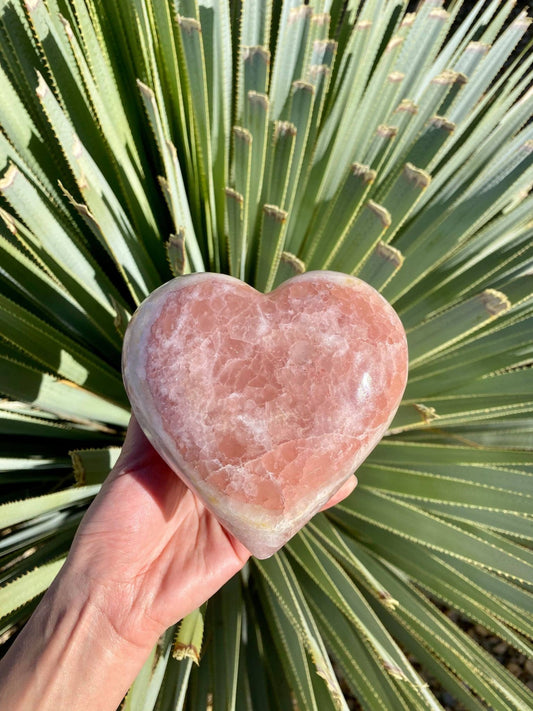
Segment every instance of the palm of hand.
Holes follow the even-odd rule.
[[[217,520],[160,457],[149,443],[136,421],[132,418],[123,450],[117,464],[83,520],[73,545],[73,557],[83,571],[91,570],[88,584],[97,587],[105,581],[105,613],[122,635],[135,642],[138,635],[141,644],[147,629],[161,632],[204,602],[244,565],[250,554]]]
[[[132,417],[122,452],[118,461],[80,525],[67,564],[72,569],[80,584],[90,591],[93,599],[99,600],[102,611],[120,636],[140,646],[145,646],[147,639],[155,640],[163,631],[207,600],[228,580],[242,568],[250,555],[249,551],[226,530],[196,496],[166,464],[147,440],[136,420]],[[350,493],[357,484],[356,477],[351,477],[323,508],[334,505]]]

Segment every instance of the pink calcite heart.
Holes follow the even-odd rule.
[[[134,414],[154,447],[179,476],[192,488],[225,527],[259,558],[268,557],[284,545],[336,492],[378,443],[400,403],[407,377],[407,348],[404,328],[392,307],[370,286],[354,277],[326,271],[297,275],[266,295],[227,275],[201,273],[176,278],[154,291],[137,310],[126,332],[123,357],[124,380]]]

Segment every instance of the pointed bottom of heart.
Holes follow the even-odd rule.
[[[385,432],[399,404],[407,378],[407,348],[404,330],[394,310],[373,288],[358,279],[333,272],[309,272],[286,282],[266,296],[244,283],[224,275],[204,273],[178,278],[160,287],[140,306],[127,330],[123,354],[124,381],[136,417],[155,448],[219,519],[256,557],[265,558],[277,551],[324,505],[368,455]]]

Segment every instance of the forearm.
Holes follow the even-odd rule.
[[[0,664],[0,711],[85,711],[114,711],[144,663],[156,639],[146,639],[146,646],[140,647],[120,635],[103,612],[105,601],[87,593],[69,568],[65,566]]]

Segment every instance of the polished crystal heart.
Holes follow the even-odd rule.
[[[198,495],[221,523],[260,559],[273,554],[307,522],[343,484],[379,441],[398,407],[407,379],[407,349],[404,329],[394,310],[372,287],[353,277],[325,271],[307,273],[287,281],[266,296],[231,276],[207,273],[178,277],[153,292],[138,309],[126,332],[123,356],[124,381],[135,416],[156,450]]]

